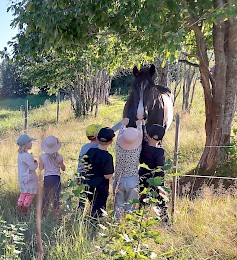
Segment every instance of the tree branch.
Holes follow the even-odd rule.
[[[198,67],[199,67],[199,64],[190,62],[186,60],[180,59],[177,61],[184,63],[185,63],[191,66]]]

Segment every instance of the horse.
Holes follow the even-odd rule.
[[[152,64],[150,68],[146,67],[140,69],[139,71],[136,65],[133,69],[134,80],[132,86],[130,94],[126,103],[125,104],[123,112],[123,118],[128,117],[129,119],[129,127],[136,127],[135,123],[137,119],[146,119],[146,126],[149,127],[154,124],[158,124],[162,126],[167,130],[171,124],[173,119],[173,96],[169,88],[164,86],[159,85],[155,85],[154,80],[155,70],[155,66]]]

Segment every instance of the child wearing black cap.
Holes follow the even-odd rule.
[[[84,175],[86,179],[85,183],[89,185],[89,190],[90,194],[87,194],[88,199],[92,204],[92,208],[91,215],[95,217],[101,217],[102,213],[101,209],[105,209],[108,196],[109,192],[109,180],[113,175],[114,170],[113,159],[112,155],[107,151],[108,147],[112,142],[115,135],[113,129],[106,127],[100,130],[97,137],[99,142],[98,147],[89,149],[84,158],[84,169],[85,173]]]
[[[159,176],[164,178],[164,171],[156,172],[152,172],[160,166],[164,166],[165,162],[165,152],[161,145],[165,132],[165,127],[155,124],[148,128],[147,133],[145,137],[143,142],[142,149],[140,157],[140,163],[146,164],[150,169],[140,167],[139,171],[140,183],[140,194],[144,189],[150,187],[146,179],[153,178]],[[169,218],[166,203],[164,199],[161,195],[161,191],[155,187],[151,188],[159,194],[158,198],[159,202],[158,205],[161,210],[161,217],[162,221],[167,222],[169,221]],[[146,197],[145,193],[140,196],[140,207],[145,205],[144,200]],[[164,181],[163,183],[162,185],[164,185]]]

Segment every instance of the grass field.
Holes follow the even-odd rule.
[[[25,101],[27,99],[31,108],[35,108],[40,106],[44,104],[46,100],[53,101],[57,100],[55,96],[45,96],[33,95],[29,95],[24,98],[10,98],[0,99],[0,109],[7,109],[16,110],[20,110],[24,109]]]
[[[213,189],[205,186],[200,194],[195,200],[191,200],[186,197],[178,198],[173,226],[168,228],[160,224],[155,226],[161,241],[157,244],[147,241],[149,247],[153,248],[156,255],[154,259],[236,259],[237,251],[237,219],[236,215],[237,205],[237,190],[235,185],[226,192],[220,185],[219,191],[214,194]],[[9,244],[6,250],[0,250],[3,259],[36,259],[37,255],[35,232],[35,211],[33,206],[30,215],[25,221],[18,217],[15,211],[15,207],[19,191],[17,180],[17,170],[16,166],[17,148],[15,141],[18,135],[23,132],[24,117],[22,111],[0,110],[1,121],[0,128],[1,139],[0,144],[0,219],[15,226],[6,228],[0,227],[0,243],[5,240]],[[61,140],[63,144],[60,150],[65,159],[67,170],[62,176],[63,188],[64,192],[68,179],[72,178],[72,174],[76,171],[78,154],[82,145],[87,142],[85,131],[86,126],[95,122],[107,126],[111,126],[121,120],[122,109],[125,101],[118,97],[112,97],[111,101],[113,105],[109,106],[101,105],[97,119],[92,116],[82,119],[75,119],[69,103],[66,101],[61,103],[60,112],[60,122],[56,125],[56,103],[51,103],[36,109],[31,109],[29,113],[29,135],[38,139],[33,145],[32,152],[36,158],[41,154],[40,141],[48,135],[55,135]],[[60,220],[51,214],[42,220],[42,236],[46,259],[132,259],[121,255],[121,258],[115,258],[112,254],[102,255],[94,245],[101,245],[107,241],[118,241],[112,229],[109,237],[103,238],[98,235],[91,236],[91,225],[87,218],[82,216],[78,218],[63,205]],[[192,111],[181,115],[180,157],[178,168],[178,173],[186,173],[196,167],[204,146],[205,138],[204,126],[205,120],[201,89],[195,99]],[[14,258],[13,238],[16,231],[12,230],[16,225],[25,223],[28,227],[26,231],[22,231],[24,235],[24,245],[19,245],[23,252],[18,257]],[[167,158],[173,158],[175,122],[166,134],[164,141],[164,147],[167,153]],[[175,108],[175,113],[181,113],[181,108],[178,102]],[[115,246],[119,252],[124,248],[118,242]],[[112,209],[112,195],[108,204],[108,209]],[[110,148],[110,152],[114,155],[114,143]],[[123,228],[127,228],[127,223],[123,223]],[[145,259],[153,259],[149,257]]]

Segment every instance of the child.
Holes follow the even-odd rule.
[[[98,147],[93,148],[89,149],[86,155],[84,165],[84,169],[89,166],[86,171],[85,176],[85,183],[89,185],[89,190],[91,194],[87,194],[88,199],[92,204],[92,208],[91,215],[94,217],[101,217],[102,213],[101,209],[106,209],[106,204],[109,192],[109,180],[112,176],[114,171],[113,158],[111,154],[107,151],[108,147],[112,142],[115,135],[113,130],[107,127],[106,128],[102,128],[99,132],[97,137],[99,142]]]
[[[83,165],[81,160],[90,148],[94,148],[98,147],[99,142],[97,136],[102,126],[98,124],[90,124],[86,129],[86,135],[90,142],[83,145],[81,148],[78,160],[78,167],[77,172],[80,173],[82,172]],[[111,128],[114,132],[118,131],[122,124],[123,123],[119,122]],[[78,178],[76,178],[76,179],[79,184],[81,180]]]
[[[156,177],[157,176],[164,178],[164,173],[163,171],[152,173],[152,169],[153,170],[160,166],[164,166],[165,162],[165,154],[164,150],[161,145],[163,137],[165,133],[165,127],[155,124],[148,128],[149,129],[146,136],[147,140],[144,140],[141,154],[140,159],[140,163],[145,163],[150,169],[140,167],[139,171],[140,181],[140,191],[141,193],[144,189],[149,187],[147,179]],[[161,195],[161,191],[155,187],[151,188],[156,191],[159,195],[157,199],[159,200],[159,206],[161,210],[161,217],[162,221],[167,222],[169,221],[169,218],[166,203]],[[141,195],[140,200],[140,206],[144,206],[144,200],[146,197],[146,195]],[[164,185],[164,181],[163,183],[162,185]]]
[[[116,220],[120,221],[121,217],[125,211],[129,211],[134,210],[136,204],[130,204],[130,200],[134,199],[138,199],[139,190],[138,186],[139,180],[138,170],[140,153],[142,148],[142,120],[136,120],[137,129],[132,127],[125,127],[129,122],[129,118],[124,118],[123,125],[120,130],[117,140],[116,145],[116,159],[115,176],[113,188],[115,197],[115,206]]]
[[[84,144],[81,148],[78,160],[78,167],[77,172],[79,173],[82,171],[83,165],[81,160],[83,157],[87,152],[90,148],[94,148],[98,147],[98,141],[97,136],[99,131],[102,127],[101,125],[95,124],[90,124],[86,129],[86,134],[87,138],[91,141],[88,143]],[[77,180],[78,184],[80,181],[80,180],[78,177]]]
[[[59,202],[61,186],[60,173],[60,169],[64,172],[66,168],[63,161],[63,157],[58,152],[61,146],[61,144],[58,139],[54,136],[48,136],[41,144],[41,148],[45,153],[40,156],[39,161],[39,169],[42,171],[44,168],[44,186],[43,209],[43,215],[46,215],[48,209],[51,192],[53,195],[53,210],[56,214],[59,209]]]
[[[32,147],[32,141],[37,140],[25,134],[20,136],[17,140],[17,145],[19,146],[18,153],[18,179],[20,187],[20,197],[19,197],[17,206],[19,211],[23,213],[25,215],[27,215],[29,207],[31,204],[34,197],[37,192],[38,182],[38,178],[36,174],[36,170],[38,166],[38,162],[34,159],[33,155],[28,153],[28,152]]]

